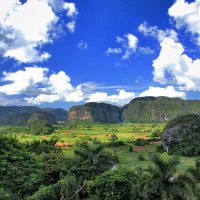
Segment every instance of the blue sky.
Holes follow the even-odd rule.
[[[199,93],[200,89],[200,1],[172,0],[92,0],[77,0],[72,1],[60,0],[30,0],[26,1],[12,0],[0,0],[0,104],[5,105],[36,105],[44,107],[62,107],[67,109],[71,106],[93,101],[98,102],[104,102],[122,106],[134,98],[141,96],[165,96],[192,99],[200,99]]]

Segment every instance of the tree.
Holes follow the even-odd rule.
[[[75,155],[79,157],[80,161],[81,162],[78,162],[76,166],[74,166],[73,170],[77,172],[75,173],[79,173],[86,178],[90,178],[95,176],[111,168],[117,161],[117,157],[109,152],[108,152],[104,150],[104,146],[101,144],[84,144],[86,143],[79,145],[78,148],[74,150]]]
[[[9,138],[4,136],[0,136],[0,186],[1,190],[0,191],[0,199],[6,199],[6,197],[10,195],[10,199],[21,199],[35,192],[38,188],[43,179],[42,171],[41,168],[42,168],[38,161],[24,148],[24,146],[17,142],[16,138]],[[12,196],[15,198],[11,198]],[[4,192],[4,197],[3,195]]]
[[[97,200],[98,199],[111,200],[125,200],[123,199],[130,200],[131,198],[131,192],[132,186],[137,179],[137,177],[134,172],[134,171],[129,170],[125,169],[127,170],[120,170],[108,171],[96,177],[97,178],[93,181],[88,181],[87,184],[88,189],[90,194],[90,196],[95,196]]]
[[[78,190],[79,184],[75,177],[71,176],[67,176],[59,181],[55,184],[48,186],[42,188],[33,195],[32,196],[27,199],[29,200],[78,200],[79,198],[77,190]]]
[[[43,135],[50,134],[54,132],[54,128],[53,127],[48,121],[44,120],[39,120],[35,119],[37,120],[30,120],[28,124],[30,132],[36,135]]]
[[[155,154],[151,157],[152,165],[144,169],[140,169],[137,173],[140,178],[139,182],[133,188],[133,193],[134,199],[138,199],[159,200],[196,200],[196,194],[194,190],[195,186],[195,182],[193,180],[188,174],[184,173],[178,173],[177,168],[180,163],[179,159],[173,156],[169,156],[166,152],[162,154]]]

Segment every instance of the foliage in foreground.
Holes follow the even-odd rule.
[[[88,186],[90,193],[91,197],[98,199],[113,200],[121,200],[125,199],[130,200],[170,200],[194,200],[199,198],[198,190],[197,185],[193,177],[188,174],[184,173],[178,173],[177,168],[180,163],[177,157],[170,156],[166,153],[160,155],[156,154],[151,157],[152,164],[146,168],[140,168],[133,171],[129,170],[119,170],[107,172],[99,176],[93,181],[88,182]]]
[[[75,154],[73,158],[67,158],[65,154],[59,151],[46,151],[46,148],[52,148],[53,141],[44,142],[46,146],[43,150],[43,142],[28,144],[21,144],[15,139],[6,137],[0,135],[0,199],[5,200],[51,200],[86,199],[125,200],[179,200],[194,200],[200,198],[198,186],[200,182],[200,165],[198,161],[196,167],[181,173],[177,170],[180,165],[179,157],[170,156],[166,153],[160,154],[153,154],[151,157],[151,165],[133,170],[123,169],[112,170],[118,160],[117,156],[111,152],[106,150],[104,145],[100,142],[90,141],[77,144],[74,152]]]

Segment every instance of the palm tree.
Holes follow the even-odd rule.
[[[166,152],[162,154],[155,154],[151,157],[152,165],[144,169],[139,170],[141,180],[137,186],[133,190],[135,196],[138,195],[135,199],[161,200],[193,200],[197,199],[194,189],[195,187],[195,183],[192,178],[188,174],[184,173],[178,173],[177,168],[181,161],[175,156],[169,156]]]
[[[84,173],[87,178],[91,178],[111,168],[115,163],[117,161],[116,156],[111,154],[111,153],[104,151],[104,147],[103,144],[93,144],[95,143],[88,144],[84,144],[86,143],[82,144],[74,151],[75,155],[79,157],[81,162],[78,163],[78,166],[76,166],[76,170],[82,173]]]
[[[79,148],[75,149],[74,153],[81,158],[82,161],[86,161],[85,160],[89,161],[90,164],[93,165],[97,164],[98,160],[98,158],[101,154],[101,153],[104,148],[102,144],[81,144]]]

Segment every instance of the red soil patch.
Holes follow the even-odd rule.
[[[137,152],[141,151],[146,147],[142,146],[135,146],[134,148],[133,146],[133,151]]]
[[[71,142],[58,142],[54,145],[57,147],[69,147],[73,146],[73,143]]]
[[[64,132],[64,134],[71,134],[73,132]]]
[[[43,139],[48,139],[48,136],[39,136]]]

